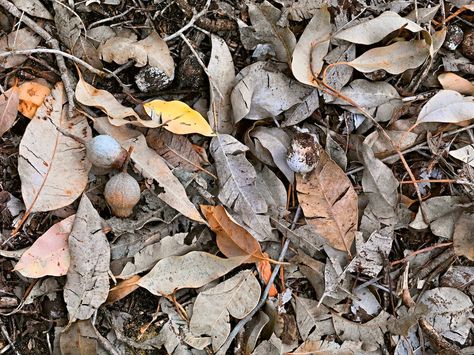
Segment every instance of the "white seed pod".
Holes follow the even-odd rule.
[[[108,135],[98,135],[86,143],[86,149],[88,158],[93,165],[97,167],[106,169],[113,168],[119,168],[123,164],[126,159],[127,155],[127,151],[121,147],[119,143],[112,137]]]
[[[292,140],[289,148],[287,154],[287,162],[290,169],[297,173],[303,174],[304,175],[310,173],[315,167],[318,161],[319,156],[318,153],[318,148],[314,136],[308,133],[297,133]]]

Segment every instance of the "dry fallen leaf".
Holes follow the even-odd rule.
[[[413,32],[419,32],[423,30],[421,27],[414,22],[408,19],[402,17],[396,13],[391,11],[387,11],[375,18],[358,24],[352,27],[346,29],[336,34],[334,38],[345,40],[354,43],[369,45],[380,41],[394,31],[403,28]]]
[[[269,282],[272,274],[271,263],[267,260],[257,261],[257,269],[262,280],[263,280],[266,286]],[[275,297],[279,294],[274,284],[272,284],[269,291],[268,296],[271,297]],[[268,256],[265,252],[264,255],[267,259],[269,257]]]
[[[92,325],[91,320],[85,320],[72,323],[70,327],[69,327],[59,334],[59,346],[62,355],[78,355],[97,354],[99,349],[99,345],[97,340],[97,336],[94,330],[94,326]]]
[[[396,42],[388,46],[375,48],[369,50],[350,62],[344,63],[351,66],[360,72],[367,73],[382,69],[392,74],[399,74],[409,69],[413,69],[421,66],[428,57],[430,53],[430,46],[423,40],[415,40],[413,41],[408,41]]]
[[[235,129],[233,122],[232,109],[230,99],[230,95],[234,85],[235,75],[234,65],[231,52],[223,39],[211,33],[212,50],[208,66],[208,71],[210,78],[210,102],[208,114],[208,118],[210,125],[214,131],[223,134],[231,134]]]
[[[22,138],[19,149],[19,155],[18,168],[22,184],[22,196],[27,209],[31,212],[40,211],[48,211],[60,208],[68,205],[78,198],[85,188],[88,181],[88,173],[91,165],[86,158],[85,148],[74,139],[66,136],[58,131],[57,127],[86,140],[92,136],[85,116],[77,115],[71,119],[67,117],[67,109],[64,105],[65,95],[62,83],[58,83],[44,102],[38,109],[35,116],[29,123]]]
[[[81,320],[89,319],[106,300],[109,292],[109,278],[108,274],[110,259],[110,247],[105,234],[102,229],[102,222],[101,218],[86,195],[83,193],[76,215],[72,229],[68,239],[70,255],[70,266],[67,275],[67,279],[64,289],[64,300],[66,304],[70,323],[78,319]]]
[[[210,145],[210,151],[215,161],[217,173],[219,178],[219,192],[218,197],[222,204],[231,209],[238,215],[237,219],[239,223],[242,221],[244,225],[250,228],[250,232],[260,241],[271,240],[275,239],[272,233],[272,228],[267,214],[268,210],[268,205],[256,184],[256,172],[254,168],[246,158],[244,153],[249,149],[233,137],[224,133],[213,138]]]
[[[6,52],[14,50],[22,50],[35,49],[39,44],[42,39],[27,28],[23,28],[18,30],[15,30],[6,36],[2,36],[0,39],[0,53]],[[3,68],[7,69],[20,66],[27,58],[27,56],[21,55],[15,55],[11,56],[0,58],[0,64]]]
[[[324,336],[324,326],[321,322],[328,319],[331,317],[330,311],[316,300],[315,300],[297,296],[299,297],[295,297],[295,310],[297,323],[299,332],[302,339],[306,340],[310,334],[314,331],[320,336]]]
[[[226,274],[241,264],[246,259],[241,257],[227,258],[229,259],[221,258],[208,253],[194,251],[182,256],[175,256],[167,257],[159,261],[148,274],[145,275],[139,280],[138,285],[145,288],[152,293],[156,295],[169,295],[180,289],[187,288],[198,288]]]
[[[163,127],[165,129],[173,133],[182,135],[186,134],[197,133],[206,136],[216,136],[209,124],[200,113],[190,107],[186,104],[180,101],[172,101],[154,100],[144,104],[143,106],[146,112],[154,122],[159,122]]]
[[[190,323],[190,331],[197,336],[203,335],[211,337],[212,341],[212,347],[214,351],[219,350],[225,341],[230,331],[229,316],[239,319],[243,318],[252,311],[259,301],[261,290],[258,281],[250,270],[244,270],[222,283],[210,289],[203,291],[199,294],[193,307],[194,311]]]
[[[457,123],[474,118],[474,96],[469,96],[465,97],[456,91],[448,90],[440,90],[437,94],[427,101],[418,115],[417,124],[430,122],[447,123]]]
[[[28,118],[32,119],[37,111],[38,107],[42,105],[46,97],[51,93],[51,89],[49,87],[37,82],[31,81],[23,83],[19,87],[19,104],[18,111]]]
[[[42,18],[48,20],[52,20],[53,18],[52,16],[42,3],[38,0],[12,0],[12,2],[16,7],[30,16]]]
[[[19,101],[18,85],[17,87],[16,85],[11,88],[3,93],[0,97],[0,137],[12,127],[15,122],[17,116]]]
[[[234,221],[232,219],[227,213],[223,206],[219,206],[201,205],[201,209],[207,220],[212,231],[216,232],[216,242],[219,249],[225,256],[230,257],[240,256],[246,258],[245,262],[252,263],[268,259],[263,254],[259,243],[250,233]]]
[[[456,150],[450,151],[449,154],[450,155],[455,158],[462,161],[467,164],[468,164],[473,167],[474,167],[474,145],[470,144],[472,145],[467,145],[463,147]]]
[[[466,79],[454,73],[446,72],[448,73],[443,73],[438,76],[438,81],[442,84],[443,89],[456,91],[461,94],[474,96],[474,84]]]
[[[345,251],[349,253],[357,228],[358,214],[357,195],[350,181],[347,177],[344,172],[327,154],[320,146],[318,152],[318,161],[315,168],[306,178],[297,173],[296,183],[296,187],[298,194],[298,198],[304,214],[308,223],[312,225],[319,234],[325,238],[328,244],[337,249]]]
[[[80,74],[80,76],[75,91],[75,96],[78,101],[84,105],[98,108],[107,114],[112,124],[118,126],[133,122],[124,119],[127,117],[133,117],[137,119],[139,123],[142,121],[136,112],[132,108],[123,106],[117,100],[111,93],[105,90],[96,89],[96,88],[86,82]]]
[[[70,263],[70,257],[68,243],[68,238],[72,228],[75,219],[75,215],[73,215],[55,224],[36,240],[33,244],[21,257],[16,265],[14,270],[20,272],[23,276],[33,278],[40,278],[48,275],[55,276],[62,276],[67,274]]]
[[[324,64],[323,59],[326,55],[328,51],[331,31],[330,14],[327,7],[325,6],[316,11],[313,17],[306,27],[297,44],[293,52],[291,69],[293,74],[297,80],[304,84],[316,86],[315,80],[319,74]]]
[[[464,212],[457,221],[454,227],[453,240],[453,244],[454,250],[457,255],[464,256],[470,260],[474,262],[474,215]]]
[[[111,304],[119,300],[124,298],[135,290],[140,286],[136,283],[142,278],[138,275],[134,275],[128,279],[118,282],[115,286],[110,289],[106,302],[106,304]]]

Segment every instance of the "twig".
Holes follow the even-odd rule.
[[[17,349],[16,348],[8,333],[8,332],[3,322],[3,321],[0,320],[0,327],[2,334],[9,344],[11,348],[12,348],[16,355],[21,355]]]
[[[17,55],[28,55],[40,53],[49,53],[65,57],[83,66],[90,71],[102,77],[107,75],[106,73],[100,70],[95,68],[86,62],[70,54],[57,49],[39,48],[23,50],[16,50],[4,52],[0,53],[0,58],[5,57]]]
[[[224,343],[216,354],[217,355],[224,355],[232,342],[237,335],[241,330],[252,318],[257,312],[265,303],[267,299],[269,293],[275,279],[280,269],[280,264],[276,264],[274,269],[262,295],[256,307],[244,318],[235,326]],[[286,239],[281,251],[278,261],[282,262],[285,257],[287,251],[290,243],[290,239]],[[289,229],[294,229],[295,226],[301,214],[302,210],[299,204],[292,223]]]
[[[53,49],[58,51],[60,50],[58,41],[42,28],[21,11],[12,3],[7,0],[0,0],[0,6],[4,8],[8,12],[15,17],[22,18],[22,21],[32,30],[45,40],[48,45]],[[61,76],[67,96],[69,105],[69,117],[73,116],[75,106],[74,99],[74,92],[66,65],[63,56],[55,53],[56,59]]]
[[[199,12],[193,15],[193,16],[189,22],[179,30],[171,35],[164,38],[162,39],[165,41],[169,41],[173,39],[178,37],[188,29],[193,26],[196,21],[197,20],[206,13],[210,5],[211,1],[212,0],[207,0],[205,5],[203,9]],[[1,0],[4,1],[6,0]]]
[[[117,15],[103,19],[94,22],[88,26],[88,29],[90,29],[100,24],[101,24],[112,21],[119,18],[124,16],[127,14],[131,11],[135,9],[134,7],[130,7],[125,11]]]
[[[447,243],[442,243],[433,245],[413,252],[402,259],[394,261],[389,264],[392,266],[394,266],[398,264],[403,263],[407,261],[411,258],[419,254],[423,253],[428,252],[437,248],[440,248],[450,246],[454,243],[450,242],[445,242]]]

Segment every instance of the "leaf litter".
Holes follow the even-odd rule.
[[[474,157],[473,140],[472,3],[448,0],[443,7],[426,2],[346,2],[342,8],[335,1],[252,1],[233,7],[220,1],[147,1],[139,7],[127,7],[123,0],[89,1],[84,3],[11,0],[1,2],[0,71],[3,75],[0,100],[0,227],[2,266],[0,307],[4,313],[2,350],[18,353],[170,353],[336,354],[357,353],[462,353],[474,346],[470,319],[472,315]],[[108,180],[118,173],[127,174],[139,197],[130,217],[118,218],[103,197]],[[108,135],[118,144],[101,148],[117,164],[107,169],[93,165],[87,142],[97,135]],[[127,202],[131,188],[119,186],[120,203]]]

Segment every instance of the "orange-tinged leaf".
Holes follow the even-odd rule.
[[[40,278],[48,275],[55,276],[59,276],[66,275],[70,264],[70,257],[68,243],[68,237],[71,231],[75,219],[75,215],[71,215],[65,219],[55,224],[36,240],[33,244],[21,257],[14,270],[20,272],[23,276],[33,278]]]
[[[265,284],[268,284],[269,281],[272,273],[270,262],[267,260],[263,260],[258,262],[257,263],[257,268],[261,278],[264,280]],[[276,297],[278,293],[276,287],[272,284],[269,292],[269,296],[272,297]]]
[[[12,127],[14,123],[17,116],[19,98],[18,97],[18,87],[15,85],[0,96],[0,137]]]
[[[358,200],[357,195],[350,181],[347,177],[344,172],[328,155],[321,146],[318,150],[319,159],[315,168],[309,176],[304,177],[297,173],[297,187],[298,199],[308,223],[312,225],[319,234],[324,237],[329,245],[337,249],[350,253],[350,248],[355,237],[355,233],[357,229],[358,215]]]
[[[142,277],[138,275],[135,275],[128,279],[120,281],[116,286],[110,289],[106,302],[106,304],[110,304],[122,299],[131,293],[139,287],[138,282]]]
[[[219,206],[201,205],[201,209],[209,223],[210,229],[216,233],[216,240],[220,251],[227,257],[244,256],[248,256],[245,262],[250,263],[268,259],[263,254],[259,243],[248,231],[231,219],[223,206]]]
[[[178,101],[173,101],[153,100],[143,105],[146,112],[153,120],[165,125],[163,127],[169,131],[176,134],[186,134],[197,133],[206,136],[216,136],[209,124],[200,113],[194,110],[185,103]]]
[[[51,91],[49,87],[33,81],[23,83],[19,87],[19,106],[18,110],[25,116],[31,119],[33,118],[39,106],[43,104],[45,98],[49,95]]]

